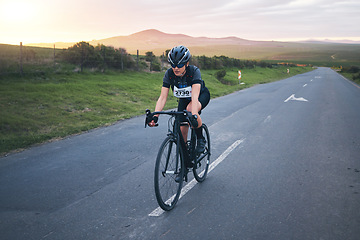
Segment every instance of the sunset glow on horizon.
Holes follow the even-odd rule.
[[[2,13],[1,14],[2,18],[5,22],[5,24],[15,24],[30,20],[34,15],[35,11],[32,6],[32,5],[26,2],[19,2],[9,1],[4,4],[1,9],[2,9]]]
[[[33,43],[75,42],[96,40],[119,36],[126,36],[147,29],[156,29],[165,33],[184,34],[195,37],[226,37],[233,36],[250,40],[287,41],[306,40],[310,39],[317,40],[346,40],[360,41],[360,26],[356,23],[360,22],[360,1],[350,0],[343,2],[332,0],[307,0],[279,1],[256,0],[252,1],[238,0],[211,1],[207,0],[193,1],[185,0],[180,3],[174,3],[164,0],[155,0],[151,1],[141,0],[132,2],[120,0],[105,0],[100,3],[93,0],[71,0],[55,0],[51,1],[39,0],[0,0],[0,43],[6,44]]]

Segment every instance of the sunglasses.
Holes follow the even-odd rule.
[[[181,64],[176,64],[178,65],[174,64],[171,64],[172,68],[176,68],[176,67],[180,68],[184,67],[185,64],[183,63]]]

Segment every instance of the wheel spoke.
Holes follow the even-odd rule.
[[[205,151],[198,156],[197,157],[196,163],[193,169],[194,176],[197,181],[200,182],[204,181],[206,177],[210,161],[210,136],[207,128],[205,124],[203,124],[202,128],[202,132],[206,142]]]
[[[178,146],[173,140],[170,136],[165,139],[161,147],[160,148],[156,163],[155,172],[155,178],[154,180],[156,197],[159,204],[161,208],[167,211],[172,209],[175,205],[180,195],[182,185],[182,181],[178,182],[174,181],[176,177],[179,172],[178,168],[180,159],[177,148]]]

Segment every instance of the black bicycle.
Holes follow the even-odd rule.
[[[180,130],[180,121],[179,119],[182,115],[185,116],[190,126],[191,126],[191,113],[185,110],[183,112],[175,111],[164,111],[151,113],[150,110],[146,110],[145,128],[152,119],[154,115],[161,114],[171,115],[168,122],[168,133],[159,150],[156,161],[155,168],[154,182],[156,198],[159,205],[163,210],[168,211],[174,208],[180,196],[183,183],[183,181],[188,181],[188,172],[192,169],[195,179],[199,182],[203,182],[206,178],[210,161],[211,152],[210,147],[210,136],[207,126],[203,123],[201,127],[206,144],[204,152],[198,153],[196,150],[196,144],[197,138],[194,129],[191,128],[190,139],[185,141]]]

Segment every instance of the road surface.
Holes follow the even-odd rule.
[[[27,239],[280,239],[360,239],[360,88],[328,68],[320,68],[313,71],[272,83],[260,85],[212,100],[201,116],[210,128],[212,144],[212,163],[217,162],[204,183],[190,185],[172,212],[159,211],[155,197],[153,185],[153,171],[157,151],[167,132],[166,117],[162,117],[158,128],[144,128],[144,116],[140,116],[82,134],[32,148],[0,159],[0,235],[2,240]],[[246,72],[243,77],[246,83]]]

